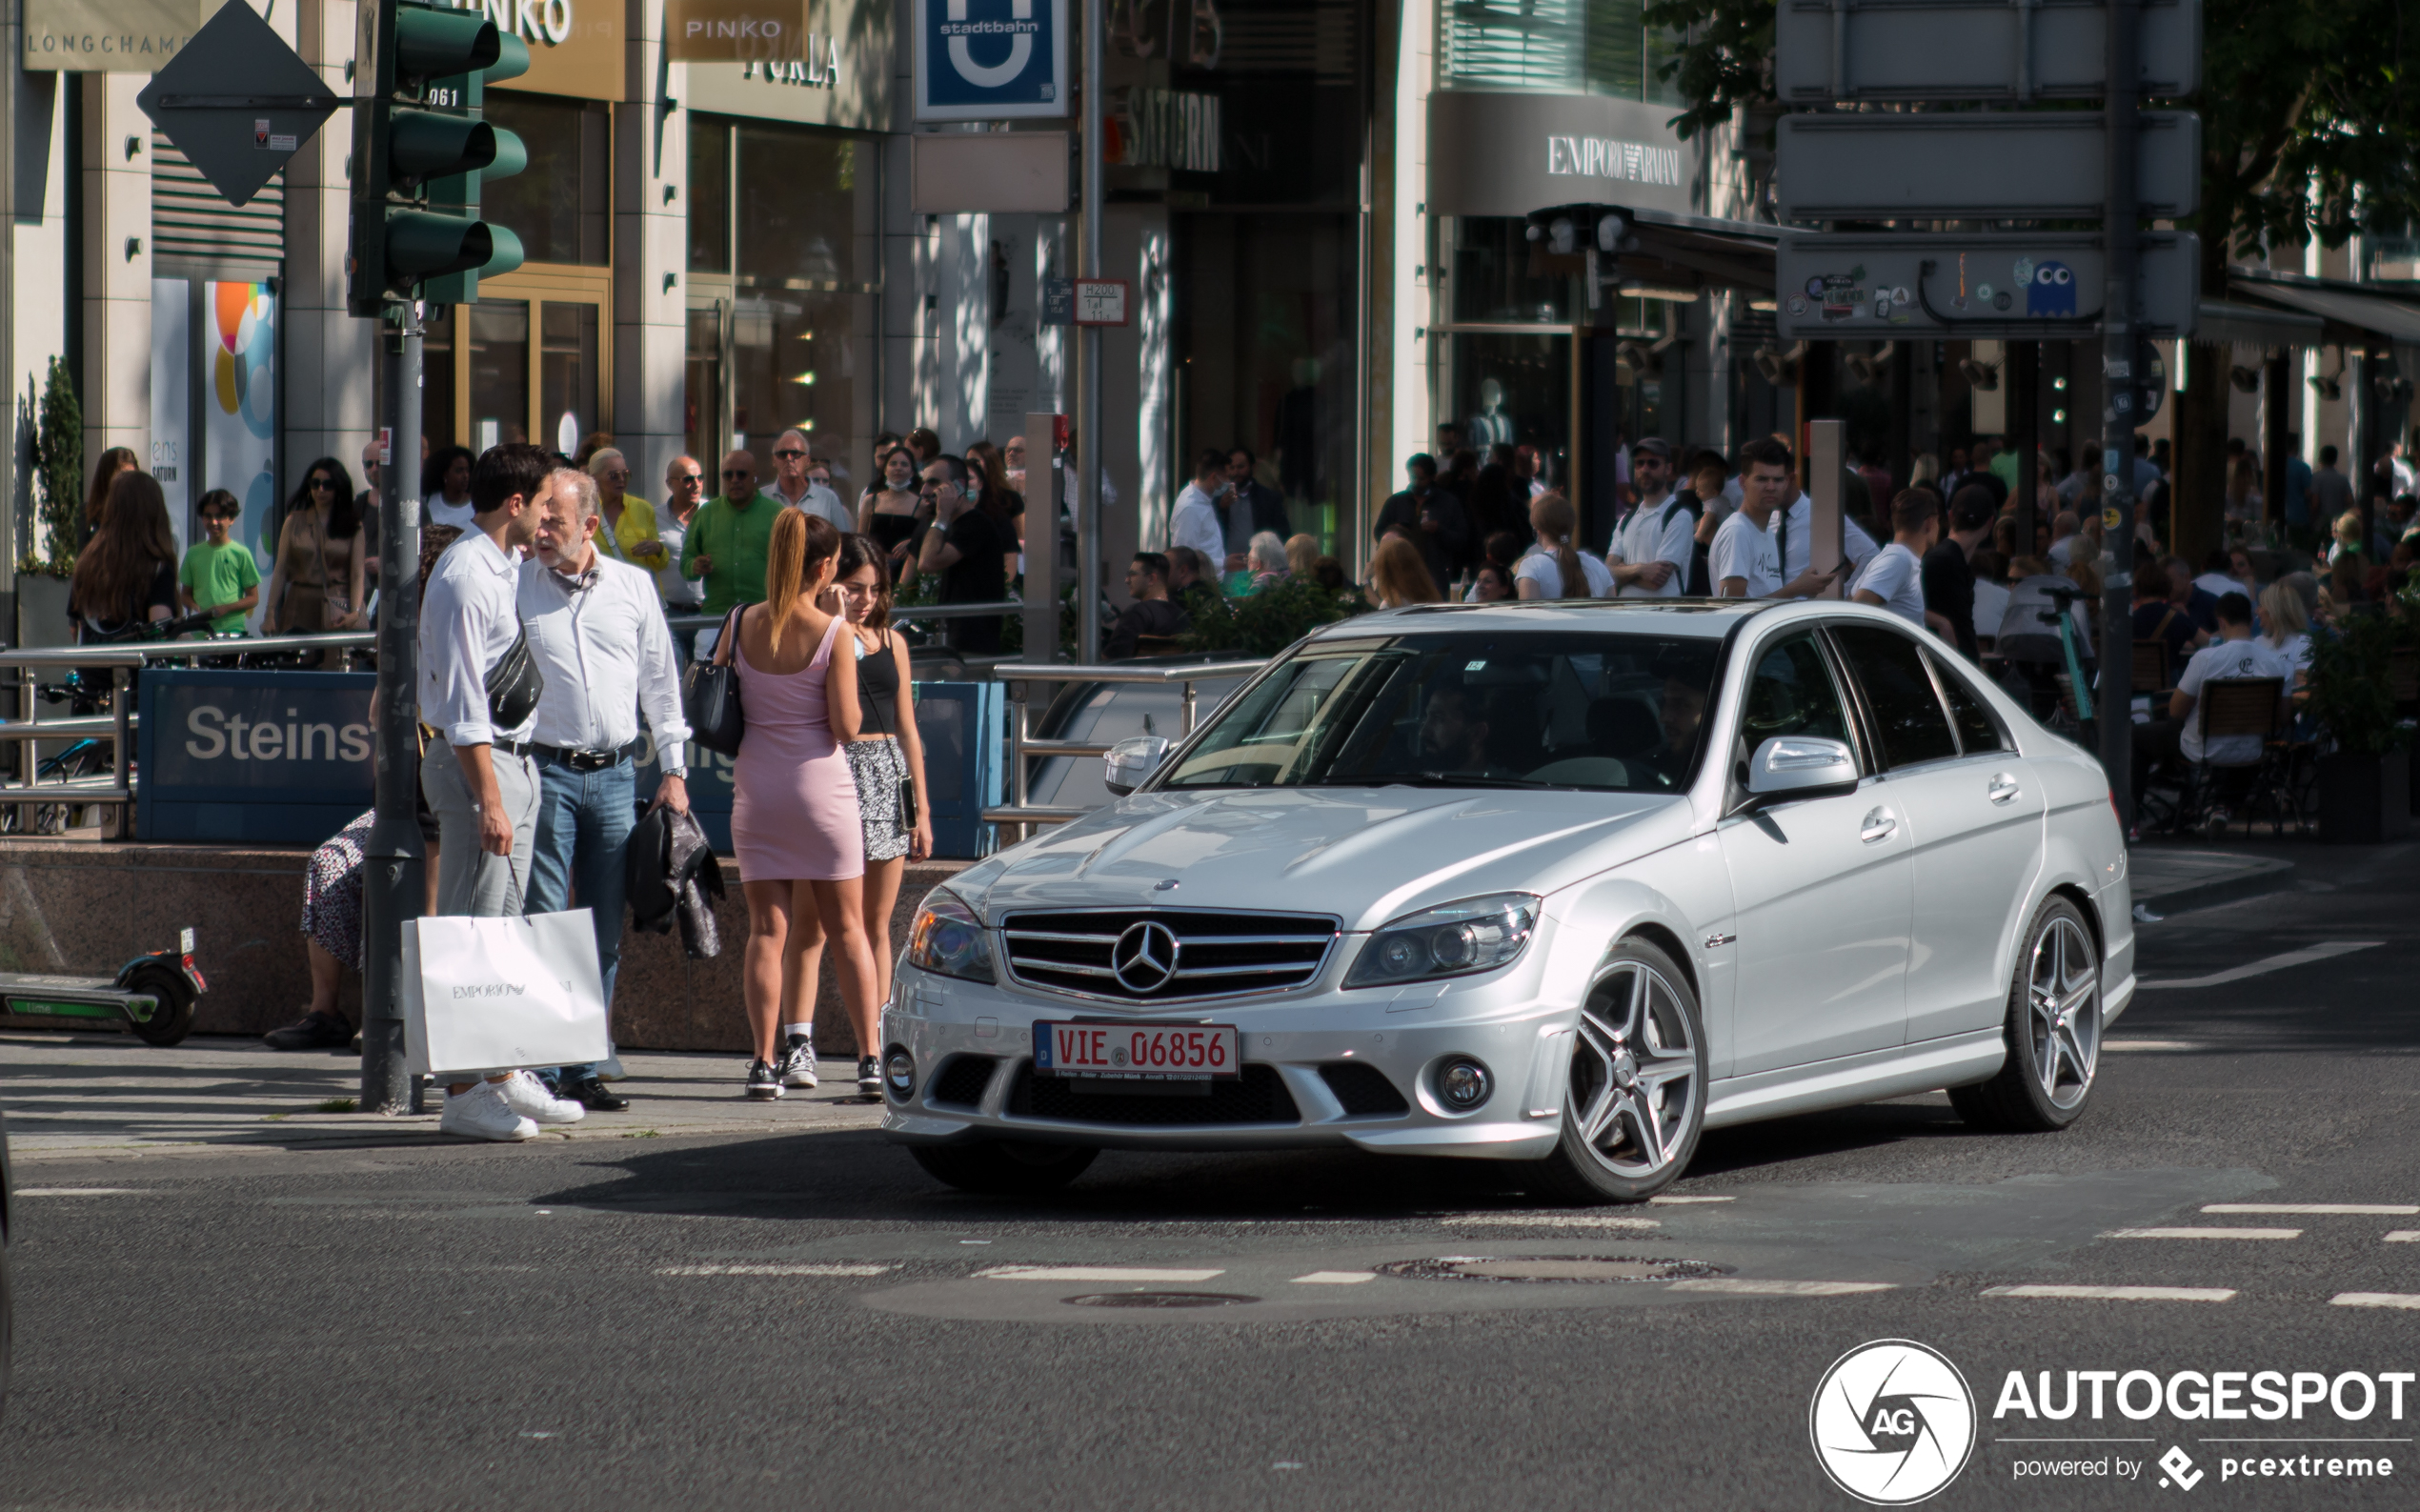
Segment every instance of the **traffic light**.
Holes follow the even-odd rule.
[[[1628,220],[1619,208],[1604,205],[1583,203],[1552,207],[1529,212],[1525,218],[1525,239],[1532,243],[1544,242],[1548,252],[1565,256],[1582,254],[1591,240],[1600,253],[1610,255],[1636,249],[1638,239],[1630,233]]]
[[[451,297],[475,297],[475,275],[509,272],[522,262],[517,237],[462,212],[476,206],[476,179],[520,171],[527,154],[519,139],[479,118],[477,91],[485,81],[515,77],[529,68],[526,44],[501,31],[482,12],[398,0],[364,0],[358,54],[369,66],[357,73],[347,305],[354,316],[376,317],[388,304],[415,297],[429,282],[454,274],[470,274],[470,294],[449,289]]]

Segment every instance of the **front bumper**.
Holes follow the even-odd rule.
[[[1533,1160],[1550,1153],[1560,1136],[1563,1091],[1568,1080],[1574,1007],[1538,998],[1534,955],[1501,974],[1422,987],[1317,991],[1281,998],[1199,1003],[1144,1014],[923,973],[902,962],[883,1020],[884,1048],[905,1047],[917,1061],[916,1084],[907,1098],[888,1094],[883,1129],[895,1141],[927,1145],[998,1138],[1104,1148],[1207,1151],[1354,1147],[1381,1153]],[[1083,1095],[1032,1071],[1032,1024],[1068,1019],[1231,1024],[1239,1031],[1245,1080],[1212,1099]],[[1474,1057],[1489,1069],[1493,1090],[1480,1108],[1453,1113],[1438,1099],[1431,1081],[1439,1063],[1453,1056]],[[1393,1106],[1369,1076],[1373,1071],[1393,1090]]]

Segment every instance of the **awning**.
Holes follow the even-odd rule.
[[[2323,344],[2324,321],[2311,314],[2238,302],[2204,299],[2199,304],[2193,340],[2213,343],[2230,343],[2253,346],[2313,347]]]
[[[2329,344],[2381,340],[2398,344],[2420,344],[2420,305],[2312,282],[2290,282],[2269,278],[2229,275],[2229,292],[2277,305],[2321,318],[2324,323],[2324,340]],[[2199,332],[2196,339],[2219,339]]]

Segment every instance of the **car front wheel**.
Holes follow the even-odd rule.
[[[1966,1121],[1978,1127],[2017,1132],[2052,1132],[2066,1127],[2083,1115],[2094,1085],[2102,1027],[2101,960],[2083,914],[2070,899],[2054,896],[2038,910],[2017,957],[2005,1028],[2007,1055],[2000,1073],[1985,1083],[1949,1090],[1952,1104]]]
[[[1676,1180],[1691,1160],[1704,1123],[1707,1065],[1701,1014],[1686,977],[1664,951],[1642,939],[1628,939],[1617,946],[1598,972],[1581,1009],[1563,1105],[1562,1138],[1553,1153],[1528,1169],[1532,1188],[1563,1200],[1583,1203],[1642,1202]]]

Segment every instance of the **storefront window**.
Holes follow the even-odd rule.
[[[732,129],[728,123],[694,116],[689,123],[688,231],[688,269],[693,272],[728,273],[730,270],[730,158]]]
[[[603,103],[493,91],[485,97],[487,119],[518,134],[528,152],[525,171],[482,185],[482,216],[512,231],[521,240],[526,263],[604,266],[610,262],[610,113]]]
[[[694,308],[688,310],[684,393],[684,444],[689,454],[706,463],[716,461],[722,449],[721,419],[722,357],[720,307]]]
[[[1635,100],[1645,97],[1645,35],[1642,23],[1643,0],[1447,0],[1438,10],[1438,88],[1444,90],[1596,94]]]
[[[541,306],[540,419],[549,432],[544,443],[567,454],[576,454],[582,438],[598,428],[598,309],[594,304],[548,301]]]
[[[456,392],[454,333],[456,326],[455,306],[430,306],[424,320],[422,429],[432,454],[456,444],[455,407]]]
[[[1573,410],[1573,336],[1567,333],[1513,333],[1456,332],[1442,337],[1447,346],[1443,393],[1449,399],[1441,417],[1461,424],[1464,444],[1482,453],[1494,445],[1535,446],[1547,466],[1548,481],[1566,485],[1570,475],[1570,431]]]
[[[1579,320],[1583,307],[1579,279],[1584,275],[1584,257],[1554,257],[1527,239],[1525,222],[1512,217],[1456,217],[1452,224],[1452,312],[1456,322],[1571,324]]]
[[[529,441],[526,419],[529,412],[529,308],[526,302],[484,299],[468,308],[471,437],[468,443],[476,453],[502,443]]]

